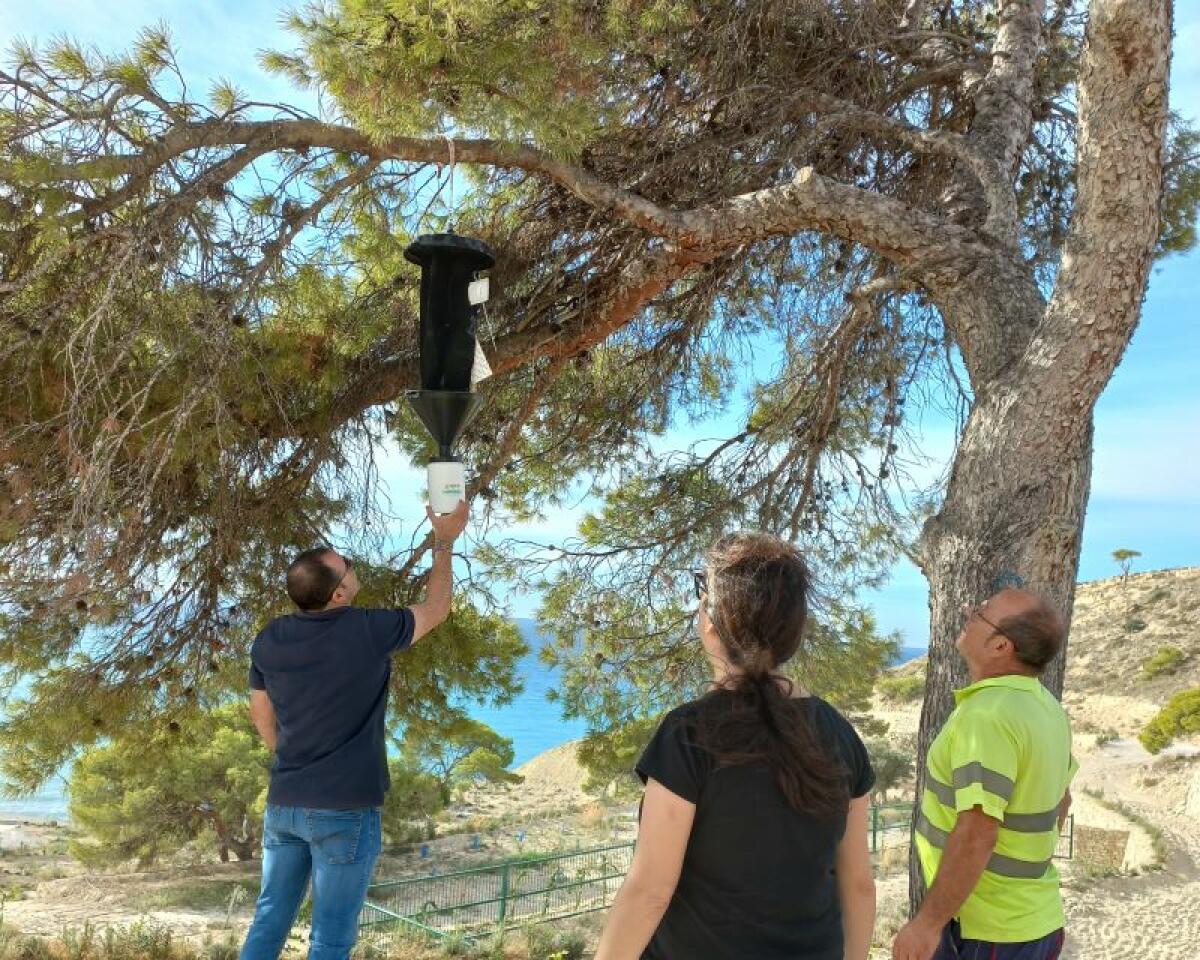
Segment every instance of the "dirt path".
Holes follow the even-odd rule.
[[[22,933],[49,936],[59,935],[64,928],[82,928],[85,923],[99,929],[109,926],[126,926],[141,922],[167,927],[179,938],[211,937],[219,940],[231,932],[238,934],[249,919],[254,897],[242,893],[231,910],[226,908],[190,909],[185,905],[155,906],[155,898],[182,884],[190,884],[192,889],[202,891],[207,887],[219,888],[222,900],[235,883],[251,881],[255,865],[232,864],[224,867],[215,867],[190,879],[182,869],[174,874],[86,874],[44,881],[22,899],[5,903],[4,920]]]
[[[1068,941],[1063,960],[1197,960],[1200,956],[1200,823],[1184,813],[1179,787],[1169,776],[1159,780],[1149,756],[1135,741],[1120,741],[1105,748],[1104,764],[1087,764],[1081,772],[1079,787],[1102,788],[1107,798],[1120,801],[1161,829],[1169,851],[1162,869],[1139,876],[1103,879],[1084,889],[1066,889]]]

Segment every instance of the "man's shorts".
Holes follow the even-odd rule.
[[[953,919],[943,930],[939,947],[931,960],[1058,960],[1063,946],[1065,935],[1062,928],[1034,941],[1005,943],[997,943],[962,938],[959,922]]]

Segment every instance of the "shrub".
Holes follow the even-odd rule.
[[[1097,747],[1102,747],[1109,743],[1113,742],[1120,739],[1119,731],[1112,728],[1108,728],[1097,734],[1095,743]]]
[[[582,960],[587,950],[587,940],[583,933],[576,930],[559,932],[555,939],[556,957],[560,960]]]
[[[525,930],[526,950],[529,960],[548,960],[553,951],[551,931],[542,925],[532,925]]]
[[[1174,675],[1186,659],[1186,655],[1176,647],[1163,646],[1153,655],[1144,660],[1141,666],[1142,678],[1147,680],[1159,677]]]
[[[876,777],[876,781],[872,791],[872,796],[876,801],[885,800],[888,791],[899,787],[914,776],[915,757],[910,753],[896,749],[885,741],[869,741],[867,747]]]
[[[85,922],[82,927],[65,927],[57,937],[49,938],[22,935],[4,923],[0,917],[0,960],[232,960],[236,960],[239,944],[230,936],[217,943],[209,935],[202,946],[193,945],[184,940],[177,940],[166,926],[140,922],[127,927],[109,927],[100,932],[94,925]]]
[[[445,937],[440,944],[442,955],[449,957],[470,957],[474,952],[474,947],[470,940],[460,933],[454,933]]]
[[[219,942],[212,942],[205,945],[205,954],[206,960],[237,960],[240,953],[239,943],[230,938]]]
[[[529,960],[582,960],[586,952],[587,944],[585,936],[577,930],[554,931],[543,925],[536,925],[526,928],[526,950]]]
[[[1170,699],[1164,707],[1146,726],[1139,738],[1144,747],[1151,753],[1158,753],[1177,737],[1191,734],[1200,733],[1200,687],[1178,693]]]
[[[912,702],[921,698],[925,687],[925,678],[919,675],[886,677],[878,682],[877,689],[881,697],[888,702],[899,703]]]

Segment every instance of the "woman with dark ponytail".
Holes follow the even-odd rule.
[[[875,893],[867,841],[868,797],[875,778],[863,744],[847,720],[829,704],[805,693],[778,671],[801,647],[807,615],[808,570],[793,545],[766,534],[740,533],[723,537],[709,550],[704,571],[696,571],[699,635],[715,677],[707,694],[668,713],[636,767],[646,787],[633,865],[611,909],[595,960],[867,960],[874,921]]]

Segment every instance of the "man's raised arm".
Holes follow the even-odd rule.
[[[443,515],[434,513],[428,505],[426,511],[435,535],[432,551],[433,559],[427,581],[425,601],[411,607],[414,618],[413,644],[446,620],[450,612],[453,583],[452,566],[453,543],[465,528],[468,518],[468,508],[465,501],[460,501],[453,513]]]

